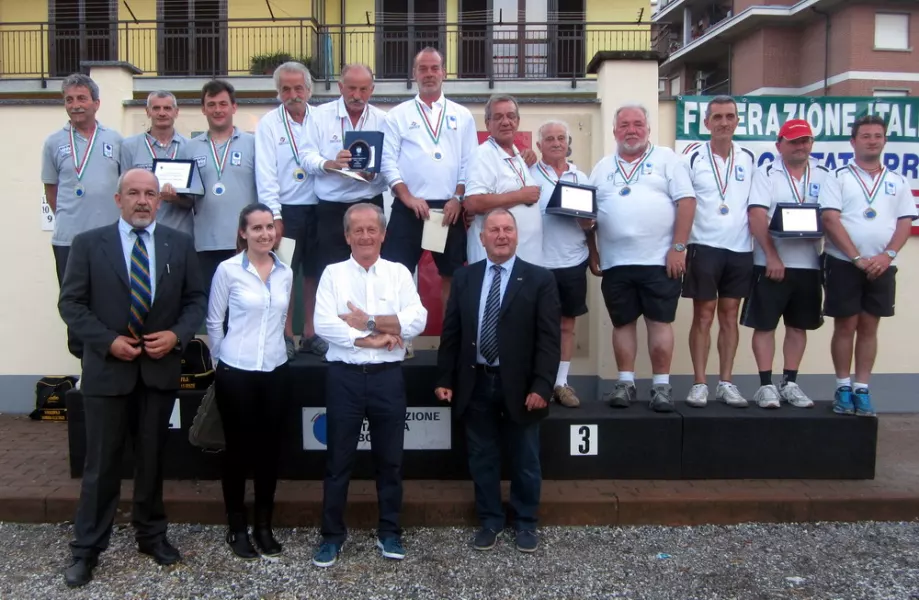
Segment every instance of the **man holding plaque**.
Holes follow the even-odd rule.
[[[875,415],[869,389],[869,381],[877,351],[877,334],[880,318],[894,316],[897,266],[895,259],[911,234],[911,222],[918,216],[908,180],[885,167],[881,161],[886,143],[886,123],[878,116],[868,115],[857,119],[853,125],[850,141],[855,154],[855,161],[829,175],[820,193],[821,216],[827,237],[823,266],[825,293],[824,314],[835,319],[831,349],[836,375],[836,387],[833,410],[838,414],[868,416]],[[854,348],[855,384],[849,378]]]
[[[761,408],[779,408],[782,400],[798,408],[810,408],[814,403],[796,383],[797,372],[805,351],[808,330],[815,330],[822,325],[822,295],[819,259],[821,241],[818,237],[796,238],[773,236],[769,226],[780,207],[792,204],[799,206],[814,205],[814,228],[817,224],[816,203],[828,171],[810,157],[814,139],[810,125],[804,120],[789,120],[780,129],[776,146],[779,156],[773,163],[762,166],[754,172],[748,214],[750,229],[754,239],[754,276],[753,289],[744,303],[740,323],[753,329],[752,346],[760,378],[760,386],[753,399]],[[784,320],[785,332],[783,356],[785,361],[782,384],[777,388],[772,381],[772,367],[775,350],[775,332],[780,318]]]
[[[280,204],[282,220],[275,219],[276,228],[283,223],[281,234],[297,243],[290,265],[294,272],[302,274],[303,328],[299,350],[324,356],[329,346],[314,333],[313,322],[316,286],[319,275],[317,260],[318,251],[316,205],[313,177],[308,177],[299,151],[305,145],[306,131],[312,112],[308,103],[312,89],[312,80],[309,70],[301,63],[292,61],[279,65],[274,73],[274,82],[281,105],[260,120],[255,132],[256,154],[256,184],[260,201],[269,205]],[[295,294],[291,294],[291,304],[287,314],[284,336],[288,357],[292,359],[296,353],[293,335],[293,323]]]
[[[179,151],[179,158],[195,160],[206,193],[195,201],[194,236],[205,290],[209,293],[212,278],[219,264],[235,254],[239,212],[244,207],[258,200],[255,178],[255,139],[252,134],[240,131],[232,124],[237,108],[234,86],[222,80],[211,80],[203,86],[201,96],[202,112],[208,121],[208,131],[194,138]],[[276,219],[280,218],[280,204],[269,204]]]
[[[141,168],[152,171],[154,159],[176,159],[180,148],[189,140],[175,131],[174,124],[179,112],[175,96],[170,91],[152,91],[147,97],[146,112],[151,124],[150,129],[143,133],[126,138],[122,143],[120,159],[122,173],[133,168]],[[178,195],[170,183],[163,183],[160,192],[161,203],[157,215],[157,222],[190,235],[194,234],[193,202],[190,198]]]
[[[597,187],[597,250],[590,258],[592,272],[602,271],[601,291],[613,325],[612,342],[620,378],[605,399],[615,408],[625,408],[636,400],[635,365],[638,344],[637,319],[644,315],[652,368],[651,409],[660,412],[673,411],[672,389],[669,378],[674,342],[672,326],[676,313],[686,261],[686,245],[695,212],[694,192],[686,164],[669,148],[651,146],[649,139],[650,129],[645,108],[639,105],[626,105],[617,109],[614,118],[614,134],[618,149],[616,154],[603,158],[594,168],[588,184]]]
[[[119,158],[122,139],[120,134],[103,126],[95,120],[100,105],[99,88],[91,78],[82,74],[74,74],[65,78],[62,84],[62,93],[69,122],[61,129],[51,134],[44,142],[41,175],[46,200],[55,218],[52,246],[58,282],[62,282],[73,238],[78,234],[110,223],[117,219],[118,211],[112,200],[120,173]],[[68,332],[68,349],[78,358],[82,356],[82,344]]]
[[[520,120],[518,102],[510,95],[494,95],[487,102],[485,108],[485,123],[490,137],[473,152],[467,171],[466,197],[463,205],[466,211],[476,216],[467,233],[467,256],[469,264],[486,259],[485,249],[481,240],[482,224],[485,214],[496,208],[507,208],[515,217],[518,236],[517,255],[525,261],[538,265],[542,264],[542,247],[543,241],[542,218],[539,206],[540,189],[521,153],[514,143]]]
[[[568,383],[568,374],[575,343],[575,322],[577,317],[587,313],[587,271],[590,246],[595,250],[595,237],[585,231],[592,231],[595,221],[556,214],[546,214],[546,208],[558,182],[563,181],[578,184],[586,184],[589,178],[573,164],[568,162],[570,133],[567,123],[550,119],[539,128],[537,145],[542,159],[529,170],[540,188],[539,208],[543,214],[542,265],[553,273],[558,291],[561,307],[561,357],[554,387],[553,398],[565,407],[577,407],[580,403],[575,391]]]
[[[434,48],[424,48],[414,58],[413,75],[418,88],[418,96],[395,107],[387,114],[384,144],[384,175],[395,197],[383,253],[384,258],[404,265],[413,273],[423,252],[422,239],[425,221],[432,218],[430,210],[435,209],[443,226],[448,228],[443,250],[431,252],[441,278],[441,295],[445,309],[454,271],[463,266],[466,256],[466,234],[461,214],[461,202],[464,195],[467,163],[477,145],[476,127],[473,116],[466,108],[444,97],[442,86],[445,74],[442,54]]]
[[[304,168],[309,176],[314,178],[314,188],[318,201],[316,210],[318,233],[317,274],[321,274],[328,265],[348,260],[351,250],[344,235],[343,220],[346,211],[353,203],[368,202],[383,208],[382,192],[385,185],[384,178],[362,170],[370,164],[367,160],[357,162],[350,149],[343,146],[347,132],[383,132],[386,113],[369,103],[375,87],[373,72],[368,66],[361,64],[349,64],[344,67],[338,84],[341,95],[338,100],[327,103],[312,111],[302,152]],[[362,155],[369,150],[363,142],[360,146]],[[352,177],[340,171],[350,170]]]
[[[715,398],[733,407],[745,407],[749,404],[732,381],[733,364],[739,341],[738,316],[741,300],[750,292],[753,269],[752,243],[747,212],[755,158],[752,152],[734,143],[733,136],[738,124],[737,103],[729,96],[715,96],[707,106],[704,123],[711,133],[711,140],[687,157],[697,201],[697,206],[690,239],[682,295],[693,300],[693,318],[689,339],[689,344],[695,379],[686,401],[690,406],[703,407],[707,404],[709,392],[706,382],[706,372],[711,343],[711,329],[717,312],[719,326],[718,341],[720,376]]]

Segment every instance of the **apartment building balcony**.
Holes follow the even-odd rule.
[[[605,50],[648,51],[655,47],[661,26],[653,23],[591,22],[567,14],[551,15],[547,22],[508,22],[492,12],[459,23],[444,23],[435,18],[419,19],[417,15],[381,15],[377,21],[340,25],[324,25],[312,19],[260,19],[175,22],[134,20],[128,21],[1,23],[0,28],[0,79],[56,79],[78,70],[83,61],[126,61],[138,67],[145,75],[175,78],[258,75],[267,75],[283,60],[300,60],[309,66],[317,80],[335,81],[345,63],[362,62],[373,68],[379,80],[411,80],[411,62],[416,52],[427,45],[443,51],[449,78],[488,81],[490,85],[499,80],[561,80],[575,82],[587,78],[586,67],[596,52]]]

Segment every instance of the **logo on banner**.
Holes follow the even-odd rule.
[[[411,407],[406,410],[406,421],[404,431],[404,450],[451,450],[451,416],[450,409],[445,407]],[[302,415],[303,449],[309,451],[326,450],[328,442],[326,409],[318,407],[303,407]],[[357,446],[357,450],[371,450],[371,437],[369,423],[365,418],[362,424]]]

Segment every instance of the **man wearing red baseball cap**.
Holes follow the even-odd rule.
[[[808,330],[815,330],[822,325],[821,305],[822,295],[819,259],[821,239],[774,238],[770,233],[769,224],[779,203],[816,203],[828,170],[809,157],[815,140],[807,120],[788,120],[780,129],[776,146],[779,155],[773,163],[765,164],[754,172],[748,211],[749,227],[754,239],[754,285],[741,313],[740,324],[754,329],[752,347],[760,377],[760,386],[753,399],[761,408],[779,408],[782,400],[798,408],[811,408],[813,403],[796,382],[797,373],[805,350]],[[782,382],[778,388],[772,383],[772,370],[775,348],[775,331],[781,317],[786,329],[783,352],[785,362]]]

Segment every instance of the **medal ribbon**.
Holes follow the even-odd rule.
[[[549,170],[545,167],[541,161],[537,163],[537,167],[541,175],[551,184],[555,185],[560,178],[556,179],[552,179]],[[567,172],[562,174],[562,176],[570,173],[573,177],[575,185],[578,183],[578,178],[576,173]]]
[[[352,129],[352,131],[361,131],[366,121],[367,117],[369,113],[369,106],[367,106],[358,122],[357,127]],[[345,128],[345,123],[350,121],[350,116],[346,116],[341,118],[341,137],[342,143],[344,146]]]
[[[297,145],[294,136],[292,128],[289,122],[290,118],[289,114],[282,105],[282,119],[287,135],[289,146],[293,156],[294,160],[298,167],[301,166]]]
[[[882,181],[886,176],[887,169],[882,166],[879,174],[877,178],[870,189],[859,174],[854,166],[850,164],[849,169],[858,182],[865,196],[869,208],[875,199],[880,189],[880,185]]]
[[[504,158],[504,161],[510,166],[521,183],[521,187],[526,186],[525,173],[525,169],[518,169],[517,164],[516,165],[519,153],[511,157]],[[488,140],[496,149],[503,153],[504,151],[492,137],[489,137]]]
[[[98,125],[95,126],[82,159],[78,162],[76,151],[76,141],[74,132],[75,128],[71,125],[70,130],[71,154],[78,182],[81,181],[83,174],[91,156],[91,152],[94,146],[97,135],[99,129]]]
[[[783,167],[789,186],[791,189],[793,196],[797,204],[803,204],[805,195],[808,188],[810,177],[810,169],[809,164],[805,166],[804,174],[802,179],[803,183],[803,190],[799,195],[798,187],[795,183],[785,164],[783,162]]]
[[[617,166],[616,171],[621,174],[625,182],[625,185],[629,185],[633,183],[633,180],[637,180],[639,167],[641,167],[653,149],[653,145],[649,144],[645,152],[635,164],[635,165],[627,175],[622,162],[617,153],[616,160]]]
[[[718,168],[710,142],[708,144],[708,153],[711,166],[716,178],[717,187],[723,204],[725,202],[726,194],[734,164],[734,150],[732,146],[728,159],[727,168],[723,179]]]
[[[154,160],[158,158],[155,153],[154,149],[154,145],[150,141],[150,137],[153,137],[146,134],[145,133],[144,138],[145,142],[151,157]],[[177,144],[171,155],[172,156],[168,155],[168,148],[167,151],[167,156],[170,160],[175,158],[177,154],[178,148],[178,144]]]
[[[210,145],[215,163],[215,168],[217,172],[217,179],[219,183],[222,179],[222,176],[232,139],[232,137],[226,141],[227,143],[223,153],[222,159],[218,160],[217,151],[217,147],[213,140],[214,139],[209,139]]]
[[[443,107],[438,120],[436,130],[431,124],[425,111],[417,100],[415,102],[417,111],[422,117],[425,124],[425,128],[430,138],[435,146],[439,145],[439,139],[443,130],[443,126],[446,116],[446,106]]]

